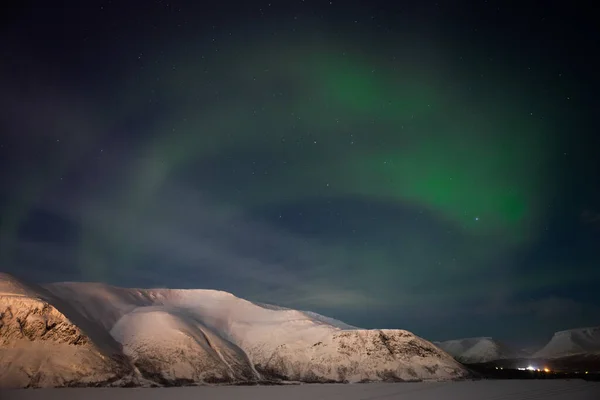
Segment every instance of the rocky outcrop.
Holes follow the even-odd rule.
[[[44,300],[17,295],[1,295],[0,300],[0,387],[44,387],[94,385],[108,384],[130,374],[126,362],[115,355],[106,356],[92,343],[87,335],[53,306]]]
[[[0,344],[4,347],[11,347],[23,340],[32,341],[48,341],[56,343],[63,343],[76,346],[88,344],[89,340],[87,336],[61,313],[48,303],[37,299],[15,296],[2,296],[0,300]]]
[[[336,332],[307,347],[282,344],[271,353],[265,352],[264,347],[258,352],[250,351],[251,356],[257,364],[257,369],[280,376],[285,376],[294,380],[320,382],[408,381],[461,379],[468,377],[467,371],[451,357],[430,343],[404,330],[356,330]]]

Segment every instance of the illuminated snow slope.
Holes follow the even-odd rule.
[[[600,327],[591,327],[587,328],[583,328],[567,330],[556,332],[547,344],[533,355],[534,358],[556,358],[573,355],[584,354],[600,354]]]
[[[363,330],[317,314],[253,303],[225,292],[210,290],[144,289],[126,289],[95,283],[57,283],[38,287],[24,284],[7,275],[0,275],[0,302],[2,315],[1,336],[0,386],[59,386],[81,384],[173,384],[215,382],[237,382],[279,379],[315,382],[331,381],[402,380],[446,380],[466,377],[469,373],[449,355],[429,342],[403,330]],[[28,334],[18,327],[24,317],[28,325],[37,327],[34,334]]]

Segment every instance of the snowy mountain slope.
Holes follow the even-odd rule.
[[[344,330],[359,329],[358,327],[347,324],[339,320],[333,318],[327,317],[317,313],[310,311],[300,311],[314,320],[321,321],[339,328]],[[260,307],[273,310],[290,310],[289,308],[278,306],[262,303],[252,302]]]
[[[397,381],[410,381],[426,379],[453,379],[467,376],[463,372],[461,366],[445,353],[428,342],[406,331],[400,330],[358,330],[338,331],[321,337],[319,341],[306,337],[290,344],[280,344],[270,354],[263,349],[248,349],[260,370],[269,371],[287,376],[294,380],[311,381],[347,381],[351,382],[384,380]]]
[[[349,330],[360,329],[360,328],[345,323],[336,319],[328,317],[309,311],[301,311],[305,314],[314,320],[318,320],[341,329],[345,330]]]
[[[365,331],[318,314],[251,302],[222,291],[205,290],[149,289],[124,289],[98,284],[89,289],[88,284],[64,283],[46,286],[58,296],[76,298],[81,313],[105,318],[100,323],[110,328],[114,337],[124,345],[125,353],[132,356],[140,348],[147,348],[147,344],[174,340],[156,336],[150,338],[132,334],[127,342],[118,333],[124,325],[137,329],[138,321],[144,313],[150,312],[162,319],[169,328],[160,332],[179,332],[191,326],[220,339],[219,346],[228,350],[245,377],[252,371],[251,376],[258,378],[283,377],[287,379],[316,381],[341,380],[376,380],[393,375],[397,379],[441,379],[464,377],[466,373],[460,364],[428,342],[404,331],[386,331],[396,345],[392,358],[389,349],[380,345],[381,331]],[[355,339],[353,357],[346,356],[343,346],[349,346],[347,334],[341,327],[353,329],[351,334]],[[169,375],[171,379],[189,379],[189,375],[183,375],[183,369],[168,368],[179,373]],[[365,352],[358,347],[370,341],[374,348]],[[211,379],[226,379],[224,366],[220,373]],[[409,362],[413,364],[421,362],[426,368],[408,366]],[[107,304],[115,304],[119,311],[115,313]],[[111,327],[118,314],[123,316]],[[162,345],[163,352],[171,347]],[[136,322],[129,321],[135,315]]]
[[[317,314],[250,302],[225,292],[209,290],[149,289],[125,289],[97,283],[57,283],[35,288],[15,283],[4,275],[0,280],[1,300],[10,302],[17,311],[27,313],[31,305],[16,303],[17,299],[51,305],[70,330],[61,336],[69,347],[85,341],[87,353],[64,353],[70,367],[84,373],[90,368],[98,378],[97,370],[112,372],[102,378],[108,380],[125,376],[129,382],[144,378],[160,384],[255,381],[274,378],[307,381],[335,381],[453,379],[467,377],[469,372],[449,355],[425,340],[403,330],[363,330]],[[38,344],[47,334],[41,329],[33,344],[29,341],[22,348],[38,357],[48,359],[56,354],[57,343],[41,348]],[[81,384],[96,383],[76,376],[46,381],[40,386],[73,384],[79,378]],[[12,346],[18,323],[8,331],[4,328],[0,337]],[[8,366],[1,364],[0,386],[6,386]],[[39,385],[35,380],[25,382],[22,378],[16,386]],[[46,371],[48,366],[37,363],[37,371]],[[10,346],[2,344],[0,351],[7,352]],[[100,363],[91,355],[97,355],[107,363]],[[58,367],[47,369],[56,375]],[[125,362],[113,364],[120,356]]]
[[[533,354],[532,358],[554,358],[582,354],[589,354],[600,353],[600,326],[594,327],[574,329],[556,332],[548,343],[540,350]]]
[[[106,343],[96,344],[91,337],[56,308],[51,297],[41,289],[24,283],[3,274],[0,279],[0,387],[40,387],[106,384],[130,373],[128,366],[116,351],[115,342],[109,335],[94,335],[95,338],[110,338]]]
[[[125,352],[143,375],[163,383],[226,382],[256,380],[260,379],[244,352],[240,348],[225,340],[191,315],[177,310],[159,306],[149,306],[136,309],[119,320],[110,332],[124,347]]]
[[[126,289],[98,283],[69,283],[46,284],[47,290],[57,297],[70,301],[71,305],[81,314],[93,318],[111,334],[123,347],[123,351],[144,377],[167,385],[198,382],[231,382],[261,379],[243,350],[228,340],[226,330],[231,316],[218,305],[235,296],[223,292],[208,290]],[[201,296],[195,302],[188,299],[193,292]]]
[[[450,340],[442,342],[433,342],[439,347],[463,363],[482,363],[501,359],[514,358],[518,356],[517,352],[490,337],[476,337],[474,338],[469,338]]]
[[[68,302],[71,307],[79,314],[96,323],[108,332],[121,317],[138,307],[149,306],[153,305],[155,300],[144,291],[135,289],[127,289],[111,286],[101,283],[84,283],[62,282],[44,285],[45,289],[54,296]]]

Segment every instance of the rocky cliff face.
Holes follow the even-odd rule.
[[[83,334],[79,328],[72,323],[60,312],[46,302],[31,298],[14,296],[14,297],[2,296],[0,300],[0,343],[4,346],[16,345],[20,341],[49,341],[57,343],[65,343],[71,345],[85,345],[89,343],[89,339]]]
[[[1,295],[0,300],[0,387],[42,387],[107,384],[129,374],[126,363],[113,356],[106,356],[90,341],[89,337],[53,306],[44,300],[18,295]]]
[[[466,370],[448,355],[430,343],[406,331],[400,330],[356,330],[335,332],[306,347],[285,343],[270,351],[265,351],[264,347],[259,351],[250,351],[250,355],[257,364],[257,369],[271,374],[287,376],[293,380],[323,382],[408,381],[457,379],[468,377]]]

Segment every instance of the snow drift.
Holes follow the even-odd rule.
[[[600,354],[600,327],[583,328],[567,330],[556,332],[547,344],[533,355],[534,358],[556,358],[584,354]]]
[[[468,376],[466,369],[446,353],[427,341],[403,330],[363,330],[317,314],[250,302],[225,292],[209,290],[147,289],[125,289],[97,283],[59,283],[40,286],[28,285],[7,275],[0,275],[0,387],[148,384],[169,385],[223,382],[227,383],[290,380],[313,382],[403,381],[460,379]]]

